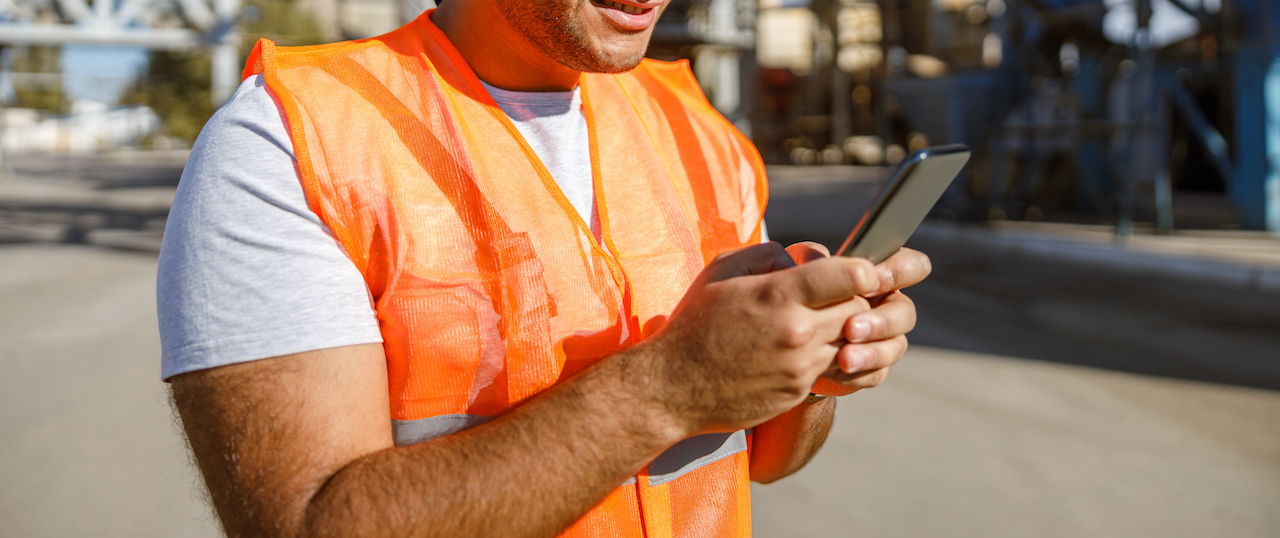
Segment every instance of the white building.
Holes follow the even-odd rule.
[[[90,154],[136,144],[147,136],[159,132],[161,121],[154,111],[143,105],[110,106],[97,101],[78,99],[73,102],[69,115],[47,116],[37,110],[18,108],[6,108],[0,115],[0,147],[6,153],[35,153]]]

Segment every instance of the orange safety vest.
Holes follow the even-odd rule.
[[[398,445],[424,441],[480,424],[659,329],[697,274],[717,254],[759,242],[767,186],[761,159],[751,143],[709,105],[685,63],[642,62],[634,71],[618,75],[584,74],[580,81],[603,245],[599,244],[541,162],[443,33],[430,22],[428,13],[389,34],[365,40],[296,48],[279,48],[266,39],[257,43],[243,76],[261,75],[283,108],[309,206],[327,224],[366,279],[384,338],[395,440]],[[696,436],[673,446],[568,529],[567,536],[749,536],[749,434],[741,432]]]

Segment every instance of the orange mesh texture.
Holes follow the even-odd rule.
[[[458,413],[495,416],[657,330],[698,273],[713,256],[757,241],[766,196],[763,169],[752,145],[708,105],[685,65],[644,61],[638,69],[619,75],[584,75],[581,82],[604,245],[600,245],[533,152],[444,35],[429,21],[430,12],[390,34],[365,40],[299,48],[278,48],[265,39],[253,49],[244,76],[260,73],[283,108],[309,205],[333,231],[367,281],[379,320],[387,359],[392,417],[402,421]],[[682,515],[704,521],[689,528],[719,536],[741,536],[750,532],[744,452],[663,486],[665,500],[651,507],[644,484],[620,487],[566,533],[575,536],[658,536]]]

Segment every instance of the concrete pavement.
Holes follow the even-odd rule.
[[[1260,232],[1182,232],[1172,235],[1139,234],[1119,241],[1108,227],[1017,223],[980,226],[926,222],[909,243],[932,256],[935,272],[927,282],[907,292],[916,300],[921,320],[911,337],[915,345],[884,386],[846,399],[828,446],[804,471],[775,485],[755,487],[756,529],[760,536],[1280,536],[1280,393],[1237,386],[1280,389],[1280,239]],[[771,169],[770,233],[779,241],[815,240],[837,248],[878,192],[889,171],[882,169],[835,170],[819,175],[785,167]]]
[[[753,490],[757,536],[1275,536],[1280,526],[1280,392],[1176,380],[916,346],[884,386],[844,399],[835,431],[817,460],[796,476]],[[201,500],[182,442],[173,428],[157,366],[158,345],[153,307],[155,256],[74,245],[0,245],[0,432],[0,537],[91,536],[215,536],[218,532]]]
[[[772,485],[752,487],[756,535],[767,537],[1210,537],[1273,537],[1280,534],[1280,392],[1180,381],[1073,366],[913,346],[883,386],[841,399],[836,426],[823,451],[801,473]]]
[[[67,245],[0,245],[0,433],[0,537],[211,537],[219,534],[195,487],[197,479],[188,465],[185,445],[173,427],[165,387],[159,380],[159,350],[154,301],[155,255]]]
[[[118,154],[91,156],[11,155],[12,175],[0,177],[0,242],[84,243],[125,249],[158,252],[163,228],[186,157],[186,152],[123,152]]]
[[[1161,277],[1244,290],[1280,292],[1280,235],[1265,232],[1237,230],[1223,231],[1182,230],[1165,235],[1148,232],[1117,238],[1113,226],[1018,222],[996,222],[983,225],[960,225],[930,220],[924,223],[912,237],[914,244],[927,245],[944,244],[952,248],[965,248],[995,255],[1027,256],[1101,268],[1111,271]]]

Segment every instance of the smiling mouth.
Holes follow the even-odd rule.
[[[636,15],[642,14],[650,10],[607,0],[594,0],[594,3],[602,6],[620,10],[626,13]]]

